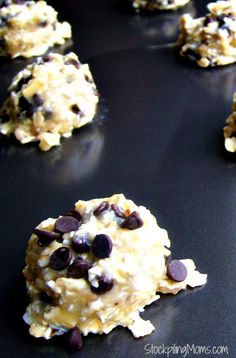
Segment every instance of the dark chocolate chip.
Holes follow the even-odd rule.
[[[78,230],[80,226],[80,222],[75,218],[71,216],[63,216],[56,220],[54,227],[54,230],[62,234]]]
[[[93,83],[92,79],[87,75],[85,75],[85,80],[89,83]]]
[[[46,55],[42,57],[42,59],[44,63],[49,62],[53,61],[52,60],[51,56],[47,55]]]
[[[115,204],[112,204],[111,207],[114,212],[115,213],[117,217],[124,218],[124,219],[128,217],[127,216],[123,210],[122,208]]]
[[[90,288],[93,293],[100,295],[100,294],[104,294],[112,289],[114,285],[114,280],[105,276],[102,276],[98,278],[98,287],[92,286],[91,284]]]
[[[13,3],[20,5],[21,4],[23,4],[27,1],[25,0],[13,0]]]
[[[51,110],[47,109],[46,108],[43,112],[44,114],[45,120],[49,120],[52,116],[53,112]]]
[[[71,278],[76,278],[76,279],[80,278],[87,277],[88,273],[88,270],[93,267],[92,263],[80,258],[80,257],[74,260],[72,264],[71,263],[67,270],[67,276]]]
[[[33,115],[35,111],[35,107],[29,102],[28,101],[25,97],[21,96],[23,97],[20,97],[19,102],[19,106],[21,110],[21,111],[25,111],[27,116],[27,117],[31,118]]]
[[[122,222],[121,227],[124,228],[131,230],[137,229],[143,226],[143,221],[140,216],[138,212],[134,211]]]
[[[61,239],[61,235],[58,233],[53,232],[39,229],[35,228],[37,229],[32,230],[34,231],[32,232],[38,236],[38,245],[44,247],[44,246],[48,246],[52,241],[56,240],[60,241]]]
[[[72,65],[76,67],[78,70],[81,66],[80,62],[75,59],[72,58],[65,61],[66,66],[67,65]]]
[[[49,25],[47,24],[49,24],[47,20],[43,21],[42,21],[37,24],[38,27],[45,27]]]
[[[40,300],[48,304],[51,304],[53,301],[52,297],[47,294],[44,292],[40,292],[39,297]]]
[[[17,84],[14,90],[14,92],[19,92],[22,88],[23,85],[26,84],[32,79],[32,75],[30,75],[26,77],[22,77]]]
[[[4,49],[6,46],[6,40],[4,38],[0,38],[0,49]]]
[[[77,104],[75,104],[71,106],[71,111],[76,114],[77,114],[77,115],[81,113],[81,111]]]
[[[235,131],[231,133],[229,137],[229,138],[236,137],[236,132]]]
[[[180,282],[185,280],[187,276],[187,269],[185,265],[180,261],[176,260],[174,260],[170,262],[167,267],[167,276],[171,279],[175,281]]]
[[[110,237],[104,234],[97,234],[92,242],[91,248],[92,252],[97,258],[101,258],[102,259],[110,257],[112,250],[112,241]]]
[[[218,22],[218,26],[220,27],[224,25],[225,25],[225,19],[226,15],[222,14],[220,16],[219,14],[216,18],[217,22]]]
[[[205,17],[203,24],[205,27],[209,25],[208,24],[216,21],[217,20],[213,17],[208,15],[208,16]]]
[[[80,222],[82,222],[82,217],[80,213],[77,209],[73,209],[69,211],[66,215],[67,216],[71,216],[75,218]]]
[[[201,55],[194,51],[193,49],[189,48],[185,51],[184,50],[184,55],[188,57],[191,61],[197,61],[201,59]]]
[[[55,270],[59,271],[65,269],[69,265],[72,255],[70,250],[66,247],[60,247],[51,254],[49,261],[49,267]]]
[[[107,201],[103,201],[94,211],[95,212],[93,212],[95,216],[99,216],[100,215],[109,209],[110,207],[109,203]]]
[[[69,330],[66,334],[65,336],[66,338],[66,343],[68,347],[69,348],[73,350],[79,350],[83,347],[83,343],[82,336],[81,332],[78,327],[74,327],[74,328]]]
[[[82,234],[77,235],[72,238],[72,248],[78,253],[84,253],[89,251],[91,246],[91,242],[88,237],[88,234],[84,233],[80,233]]]
[[[34,94],[32,98],[33,98],[33,102],[36,107],[39,107],[43,105],[44,101],[40,95],[36,93],[37,94]]]

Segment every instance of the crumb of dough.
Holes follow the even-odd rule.
[[[170,241],[166,230],[159,227],[155,218],[145,206],[137,206],[133,201],[126,199],[123,194],[116,194],[107,198],[76,202],[74,207],[71,211],[56,218],[50,218],[44,221],[35,228],[29,241],[26,257],[26,266],[23,271],[29,295],[31,301],[24,316],[25,322],[30,325],[30,333],[34,336],[48,339],[55,335],[60,335],[77,328],[85,336],[91,333],[108,333],[117,326],[127,327],[136,338],[150,334],[155,329],[151,322],[143,320],[140,316],[145,307],[160,298],[157,292],[171,293],[176,294],[179,290],[202,285],[206,283],[207,275],[203,275],[196,271],[194,262],[190,260],[181,260],[181,266],[186,265],[187,277],[183,282],[175,282],[167,277],[168,271],[167,258],[170,254]]]
[[[44,1],[31,1],[5,0],[0,9],[0,55],[5,56],[9,56],[13,58],[20,56],[27,58],[44,54],[49,48],[55,45],[61,45],[65,43],[65,40],[71,38],[71,26],[66,22],[60,23],[57,19],[57,12]]]
[[[50,54],[36,60],[33,64],[29,65],[15,76],[9,89],[9,94],[0,111],[0,133],[7,135],[13,134],[19,142],[23,144],[35,141],[39,141],[39,147],[44,151],[49,150],[52,146],[59,145],[61,137],[67,137],[71,136],[73,129],[78,128],[92,121],[95,115],[98,101],[98,93],[88,65],[80,63],[77,56],[73,53],[65,55],[50,53]]]
[[[233,111],[231,115],[227,118],[226,122],[226,126],[224,127],[224,131],[225,147],[227,151],[232,152],[236,152],[236,93],[234,93],[233,98],[233,104],[232,109]]]
[[[139,11],[141,9],[145,9],[149,11],[162,10],[176,10],[181,7],[185,6],[190,0],[154,0],[156,1],[150,0],[131,0],[132,2],[132,4],[135,10]]]
[[[235,0],[229,0],[227,1],[218,1],[207,5],[209,12],[203,17],[195,19],[194,20],[190,14],[183,15],[180,20],[180,32],[177,44],[180,48],[180,55],[194,62],[201,67],[211,67],[227,65],[236,61],[236,4]]]

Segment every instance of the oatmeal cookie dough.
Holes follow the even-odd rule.
[[[151,11],[160,10],[175,10],[187,4],[190,0],[131,0],[132,2],[133,7],[137,10],[144,9]]]
[[[180,20],[180,33],[177,45],[180,46],[180,55],[186,57],[195,62],[201,67],[210,67],[227,65],[236,61],[236,4],[235,0],[229,0],[227,1],[218,1],[214,3],[210,3],[207,7],[209,11],[205,17],[194,19],[188,14],[183,15]]]
[[[45,151],[49,150],[52,146],[59,145],[61,137],[67,137],[71,136],[73,129],[78,128],[92,121],[95,115],[98,99],[98,93],[88,65],[80,63],[77,56],[73,53],[65,55],[55,54],[52,53],[44,57],[37,59],[33,64],[29,65],[14,78],[9,90],[9,94],[0,112],[0,133],[7,135],[14,134],[17,140],[23,144],[34,141],[39,141],[39,147]]]
[[[224,128],[224,132],[225,146],[226,150],[230,152],[236,152],[236,93],[234,93],[233,100],[233,111],[231,115],[227,118],[226,123],[227,124]]]
[[[23,271],[31,301],[24,316],[24,321],[30,325],[30,333],[34,336],[48,339],[55,335],[67,333],[78,337],[79,331],[84,335],[91,333],[108,333],[117,326],[127,327],[136,338],[150,334],[155,329],[151,322],[143,320],[139,314],[148,305],[160,298],[156,291],[167,293],[176,293],[188,285],[192,287],[202,285],[206,282],[206,276],[196,271],[192,260],[172,261],[167,265],[165,260],[170,254],[169,248],[170,244],[167,231],[159,227],[154,216],[145,207],[136,205],[121,194],[117,194],[107,198],[76,202],[74,209],[58,218],[50,218],[42,222],[34,230],[29,242],[26,257],[26,267]]]
[[[44,54],[49,48],[55,45],[61,45],[65,43],[65,40],[71,38],[71,26],[66,22],[60,23],[57,19],[57,12],[44,1],[34,2],[36,1],[12,0],[5,0],[0,9],[0,55],[9,56],[13,58],[20,56],[26,57],[27,58]]]

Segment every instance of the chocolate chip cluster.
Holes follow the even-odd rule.
[[[71,247],[63,246],[55,250],[51,255],[49,259],[48,267],[56,271],[66,270],[66,274],[68,278],[80,279],[81,278],[88,280],[88,272],[93,266],[94,260],[109,258],[112,252],[113,245],[112,240],[107,234],[97,234],[92,241],[88,233],[78,232],[83,222],[82,216],[78,210],[73,209],[56,220],[54,224],[53,231],[49,231],[35,228],[33,232],[38,238],[37,244],[41,247],[46,247],[55,240],[58,242],[63,243],[63,235],[72,232],[76,232],[71,239]],[[143,222],[138,212],[135,211],[127,215],[123,209],[114,204],[110,205],[107,201],[103,201],[93,212],[93,215],[99,219],[99,217],[109,210],[113,211],[116,217],[123,219],[120,225],[121,228],[131,230],[137,229],[143,226]],[[104,294],[112,289],[115,281],[111,278],[104,275],[97,277],[98,286],[96,287],[90,284],[91,291],[96,294]],[[91,260],[88,260],[79,255],[90,252]],[[76,256],[72,253],[81,254]]]

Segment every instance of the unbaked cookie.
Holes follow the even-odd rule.
[[[218,1],[214,3],[210,3],[207,7],[209,11],[205,17],[194,19],[188,14],[183,15],[180,20],[180,33],[177,45],[180,46],[180,55],[186,57],[195,62],[202,67],[210,67],[226,65],[236,61],[236,4],[235,0],[230,0],[228,1]]]
[[[87,64],[81,64],[74,53],[63,55],[52,53],[44,57],[37,59],[33,64],[29,65],[14,78],[9,89],[9,95],[4,104],[0,114],[0,133],[7,135],[14,134],[17,139],[23,144],[34,141],[40,141],[39,147],[45,151],[56,145],[59,145],[61,136],[68,137],[71,135],[74,128],[78,128],[92,121],[95,114],[98,101],[98,92]]]
[[[13,58],[20,56],[27,57],[38,56],[44,53],[51,47],[55,45],[60,45],[64,44],[65,40],[71,38],[71,26],[66,22],[60,23],[57,19],[57,12],[44,1],[34,2],[36,1],[12,0],[5,0],[0,9],[0,55],[10,56]]]
[[[231,115],[227,118],[226,123],[227,124],[224,128],[225,147],[227,151],[232,152],[236,152],[236,93],[234,93],[233,100],[233,111]]]
[[[80,332],[84,335],[91,333],[108,333],[117,326],[127,327],[136,338],[150,334],[154,329],[152,323],[141,318],[139,314],[145,307],[160,298],[156,291],[175,294],[188,286],[194,287],[205,284],[207,276],[196,271],[192,260],[176,260],[166,263],[166,259],[170,254],[169,248],[170,244],[167,231],[159,227],[154,216],[144,206],[138,206],[120,194],[106,198],[87,201],[78,201],[75,205],[74,209],[57,218],[50,218],[42,222],[34,230],[28,245],[24,274],[31,301],[24,316],[24,321],[30,325],[30,333],[34,336],[48,339],[55,335],[67,333],[81,342]]]
[[[190,0],[131,0],[134,8],[137,10],[144,9],[146,9],[150,11],[161,10],[175,10],[187,4]]]

